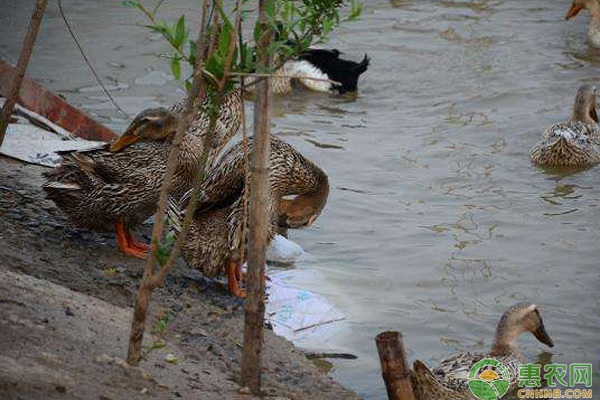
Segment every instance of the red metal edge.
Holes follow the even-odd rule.
[[[24,107],[46,118],[79,137],[89,140],[102,141],[108,141],[117,136],[112,130],[94,120],[82,111],[72,106],[62,99],[40,84],[25,76],[22,83],[19,94],[18,103]],[[15,68],[0,59],[0,95],[7,97],[15,74]]]

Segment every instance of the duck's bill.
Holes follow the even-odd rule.
[[[549,335],[546,331],[543,322],[538,329],[533,332],[534,335],[540,342],[545,344],[550,347],[553,347],[554,345],[553,341]]]
[[[111,143],[110,147],[110,151],[113,152],[117,152],[125,148],[138,140],[138,136],[134,134],[129,132],[125,132],[125,133],[113,142]]]
[[[565,17],[565,19],[569,20],[571,18],[577,15],[583,8],[581,6],[573,4],[569,10]]]

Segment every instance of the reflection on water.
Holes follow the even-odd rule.
[[[369,399],[385,400],[374,343],[375,334],[387,329],[402,330],[411,360],[419,358],[430,364],[457,350],[485,351],[491,344],[497,319],[511,304],[528,298],[541,306],[548,332],[554,337],[553,362],[599,362],[600,272],[598,265],[600,234],[598,168],[562,175],[542,171],[529,163],[528,152],[545,127],[568,116],[575,91],[583,82],[597,82],[600,56],[585,45],[586,18],[564,22],[567,2],[560,0],[496,1],[400,1],[368,0],[362,20],[344,26],[333,36],[333,44],[355,59],[367,52],[372,60],[370,70],[360,79],[358,96],[355,100],[333,98],[303,91],[275,100],[273,129],[328,172],[332,189],[326,210],[313,228],[291,233],[291,237],[319,260],[297,268],[317,270],[323,279],[316,281],[299,277],[300,283],[332,300],[348,317],[348,329],[323,347],[360,355],[358,360],[336,360],[334,376]],[[134,115],[140,108],[169,104],[182,96],[169,78],[168,65],[154,56],[166,50],[161,41],[132,24],[142,20],[115,2],[68,2],[73,26],[119,104]],[[98,91],[51,4],[29,73],[118,130],[127,124]],[[25,20],[31,11],[18,0],[7,0],[13,5],[1,11],[0,55],[14,61],[17,43],[6,39],[24,30],[10,21]],[[528,361],[544,349],[528,334],[519,341]],[[172,15],[197,6],[193,0],[180,0]]]

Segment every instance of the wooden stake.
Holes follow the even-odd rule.
[[[16,69],[17,73],[14,79],[11,90],[5,102],[0,115],[0,148],[2,145],[8,125],[18,97],[20,87],[27,68],[38,33],[39,29],[46,7],[48,0],[37,0],[29,25],[28,31],[25,37]]]
[[[415,400],[411,379],[411,373],[407,362],[403,343],[402,334],[398,332],[388,331],[379,334],[376,338],[376,343],[381,364],[382,374],[387,390],[389,400]]]
[[[245,306],[244,342],[241,371],[241,385],[249,388],[254,394],[259,394],[261,387],[261,355],[263,339],[263,328],[265,308],[265,255],[267,247],[267,238],[269,218],[267,205],[269,193],[268,183],[270,142],[269,122],[270,84],[269,80],[265,79],[258,84],[254,112],[254,143],[251,156],[251,172],[249,206],[248,254],[247,295]],[[261,35],[257,45],[258,57],[258,68],[262,71],[267,70],[270,65],[270,57],[268,52],[271,36],[266,11],[267,2],[272,0],[259,0],[259,22],[261,30]]]

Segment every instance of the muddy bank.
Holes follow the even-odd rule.
[[[44,198],[40,185],[42,168],[0,157],[0,256],[3,260],[0,281],[0,399],[27,399],[78,398],[85,399],[166,398],[222,399],[253,398],[239,395],[236,379],[239,374],[243,325],[243,304],[227,295],[220,284],[203,280],[200,274],[180,264],[162,289],[155,294],[148,329],[147,346],[161,342],[160,348],[150,351],[138,369],[125,366],[122,361],[126,353],[132,300],[143,268],[143,261],[123,257],[117,250],[113,235],[96,233],[70,227],[60,210]],[[263,380],[266,397],[283,399],[359,399],[356,395],[344,389],[317,369],[285,340],[266,330]],[[143,227],[137,234],[141,236],[148,235],[149,227]],[[168,355],[175,356],[176,363],[167,362]]]

